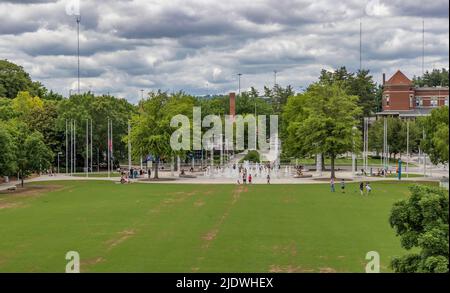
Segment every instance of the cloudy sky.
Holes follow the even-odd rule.
[[[362,21],[363,68],[371,70],[375,80],[380,82],[382,71],[389,75],[400,69],[410,77],[421,73],[422,39],[422,18],[425,22],[425,68],[429,69],[449,66],[449,0],[395,0],[217,0],[80,0],[81,24],[80,31],[82,91],[92,90],[97,94],[109,93],[119,95],[135,102],[140,96],[141,89],[183,90],[197,95],[224,93],[238,88],[237,73],[243,73],[241,84],[243,89],[253,86],[259,89],[274,83],[274,70],[278,71],[277,82],[283,86],[291,84],[297,91],[315,80],[322,68],[331,69],[344,65],[351,70],[359,69],[359,22]],[[33,79],[41,81],[44,85],[65,95],[76,87],[77,57],[76,20],[70,12],[76,11],[76,0],[0,0],[0,57],[22,65],[31,75]]]

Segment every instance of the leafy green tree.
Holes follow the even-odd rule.
[[[59,131],[57,127],[58,111],[58,103],[54,100],[43,100],[43,107],[34,107],[31,111],[29,117],[25,122],[29,127],[30,131],[37,131],[41,133],[47,146],[51,149],[53,153],[61,152],[61,147],[63,140],[63,133]]]
[[[258,151],[254,150],[250,150],[240,161],[240,163],[244,163],[242,162],[247,161],[255,163],[259,163],[260,161],[260,155]]]
[[[13,138],[7,130],[6,124],[0,120],[0,176],[4,176],[12,174],[17,168],[15,159],[16,161],[15,153],[16,151]]]
[[[131,142],[133,146],[132,150],[135,157],[152,155],[155,161],[154,168],[154,178],[159,178],[158,172],[160,160],[168,159],[172,156],[179,155],[183,155],[183,152],[175,152],[170,145],[170,138],[175,129],[170,126],[171,118],[179,114],[182,114],[192,118],[192,110],[195,102],[193,98],[180,93],[170,95],[165,92],[158,91],[150,93],[148,98],[140,101],[139,106],[138,114],[133,116],[131,131]]]
[[[340,67],[333,72],[322,70],[318,82],[329,85],[337,82],[340,83],[349,95],[354,95],[359,97],[358,104],[362,109],[361,117],[366,117],[370,116],[378,110],[377,96],[378,90],[377,86],[370,74],[369,70],[365,70],[357,71],[356,74],[347,71],[346,67]]]
[[[19,121],[15,121],[9,125],[14,124],[10,129],[14,138],[16,153],[17,169],[21,182],[23,188],[24,178],[35,172],[40,172],[49,169],[53,160],[53,154],[50,149],[45,143],[42,134],[36,131],[32,132],[29,131],[25,123]]]
[[[289,97],[286,105],[284,108],[282,116],[282,120],[286,122],[281,126],[286,128],[281,130],[285,133],[284,137],[283,150],[286,156],[297,157],[302,157],[306,155],[308,149],[303,146],[303,140],[299,140],[298,138],[297,132],[302,122],[306,119],[308,114],[306,108],[308,101],[308,94],[297,94],[297,95]]]
[[[288,129],[291,134],[290,141],[296,141],[297,147],[295,148],[299,153],[309,155],[322,154],[330,158],[331,162],[331,177],[335,178],[335,160],[338,155],[350,151],[356,151],[360,144],[360,132],[356,127],[359,122],[357,118],[361,113],[361,109],[357,106],[358,97],[348,95],[343,87],[338,83],[327,85],[317,83],[310,86],[305,94],[304,100],[298,99],[299,103],[298,107],[302,107],[304,112],[297,116],[298,119],[289,121]]]
[[[422,272],[439,273],[447,273],[449,269],[449,196],[447,191],[443,189],[429,186],[419,185],[415,185],[410,188],[411,192],[411,196],[407,199],[395,203],[392,209],[389,221],[391,226],[395,229],[396,233],[400,238],[402,247],[408,250],[415,248],[421,250],[416,253],[411,253],[401,257],[397,257],[392,260],[391,265],[394,271],[404,273]]]
[[[277,84],[272,88],[264,87],[264,92],[266,97],[271,98],[269,99],[273,109],[273,113],[276,115],[281,115],[284,105],[286,104],[289,97],[294,95],[295,93],[292,87],[292,86],[289,85],[285,88],[284,88]]]
[[[6,121],[11,119],[15,117],[17,115],[16,114],[12,106],[12,100],[7,98],[1,98],[0,96],[0,120]]]
[[[80,95],[73,95],[69,98],[58,102],[57,116],[58,116],[56,123],[60,139],[60,145],[65,149],[65,135],[66,121],[75,120],[76,122],[77,141],[84,142],[86,139],[85,135],[87,119],[92,119],[93,133],[93,150],[97,157],[99,162],[106,162],[107,144],[107,138],[108,118],[112,121],[113,129],[113,149],[114,165],[118,166],[120,161],[127,158],[127,152],[126,143],[123,143],[122,139],[127,133],[128,121],[136,110],[135,106],[131,104],[126,100],[107,95],[95,96],[91,93],[87,93]],[[77,154],[85,155],[85,143],[77,143]],[[83,163],[84,159],[77,164],[79,165]]]
[[[32,87],[32,81],[28,73],[20,66],[6,60],[0,60],[0,97],[5,97],[10,99],[14,99],[20,91],[29,91]]]
[[[37,96],[33,96],[27,91],[22,91],[17,94],[17,97],[12,100],[12,107],[15,112],[22,118],[22,120],[26,121],[30,118],[31,114],[32,111],[37,109],[38,108],[42,109],[44,104],[42,100]]]
[[[407,121],[392,117],[388,117],[387,120],[388,129],[387,140],[389,147],[389,155],[395,158],[399,155],[406,153],[407,149]],[[377,152],[378,153],[382,153],[383,147],[384,119],[379,119],[369,126],[369,149]],[[409,123],[409,149],[410,153],[414,153],[418,152],[421,140],[422,140],[422,128],[417,121],[411,120]]]
[[[435,164],[441,163],[446,164],[449,162],[449,106],[443,106],[432,111],[430,116],[427,117],[421,121],[425,132],[425,138],[422,142],[421,146],[426,153],[430,156],[431,161]]]
[[[449,86],[449,73],[448,69],[443,68],[441,69],[433,69],[431,72],[427,71],[420,77],[416,77],[416,75],[413,79],[413,84],[416,86],[421,86],[419,87],[428,86],[432,87],[439,86]]]

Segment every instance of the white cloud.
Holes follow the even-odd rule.
[[[282,85],[292,84],[296,90],[316,79],[322,68],[330,69],[345,65],[350,71],[359,68],[359,19],[363,24],[363,67],[370,69],[377,81],[383,72],[389,73],[401,68],[410,76],[421,73],[421,21],[424,17],[426,25],[426,67],[448,67],[449,24],[448,23],[448,0],[437,0],[427,6],[417,0],[366,1],[354,0],[341,1],[327,0],[189,0],[131,0],[85,1],[81,0],[81,64],[82,90],[123,95],[132,101],[136,101],[141,89],[184,90],[191,94],[222,93],[237,89],[237,73],[241,71],[243,88],[254,86],[259,89],[273,83],[273,69],[278,71],[277,81]],[[68,0],[44,1],[30,3],[0,2],[0,57],[23,65],[31,74],[33,79],[40,80],[49,88],[67,94],[76,79],[76,26],[73,16],[66,16],[65,6]]]

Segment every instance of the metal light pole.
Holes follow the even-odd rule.
[[[241,79],[242,73],[238,73],[238,95],[242,94],[241,93]]]
[[[409,120],[407,120],[407,140],[406,144],[407,150],[407,154],[406,171],[406,175],[408,179],[409,177],[409,162],[410,158],[409,145]]]
[[[277,84],[277,70],[274,70],[274,88]]]
[[[130,139],[131,131],[131,127],[129,119],[128,121],[128,170],[130,171],[132,166],[131,157],[131,137]]]
[[[355,140],[354,138],[355,132],[357,129],[357,127],[355,125],[352,129],[352,142],[353,146],[352,157],[352,176],[354,179],[355,175],[356,158],[355,149]]]
[[[57,155],[57,174],[61,173],[60,172],[60,155],[62,155],[62,152],[58,152]]]
[[[107,166],[108,178],[110,178],[110,120],[108,117],[107,124],[108,124],[107,131]]]
[[[74,125],[74,173],[76,173],[76,161],[77,163],[76,158],[76,120],[73,121]]]
[[[93,170],[93,136],[92,123],[92,119],[90,119],[90,144],[91,142],[90,147],[90,156],[91,154],[90,162],[91,168],[90,170],[92,174]]]
[[[85,168],[86,177],[88,177],[89,171],[89,119],[86,119],[86,151],[85,166],[86,170]]]
[[[423,151],[422,150],[423,156],[423,176],[426,177],[426,153]],[[426,137],[424,129],[423,130],[423,139],[424,141]]]
[[[65,137],[66,141],[66,152],[65,163],[65,167],[66,175],[68,175],[68,122],[67,120],[65,121],[66,123]]]
[[[79,35],[80,27],[81,15],[77,15],[76,17],[77,27],[77,59],[78,67],[77,71],[78,79],[78,88],[77,90],[79,95],[80,93],[80,42]]]

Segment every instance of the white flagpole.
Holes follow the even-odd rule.
[[[131,137],[130,139],[131,129],[130,122],[128,119],[128,170],[130,171],[132,166],[131,157]]]
[[[111,160],[111,172],[115,171],[114,170],[114,163],[113,146],[113,127],[112,118],[110,121],[110,126],[111,124],[110,128],[111,136],[110,134],[111,144],[111,150],[110,154]]]
[[[65,165],[66,177],[68,174],[68,123],[67,119],[65,120],[66,126],[65,134],[66,146],[66,154],[65,159],[66,163]]]
[[[107,133],[108,131],[107,138],[107,158],[108,178],[110,178],[110,124],[109,117],[107,122],[108,124],[108,128]]]
[[[406,171],[406,175],[408,179],[409,177],[409,161],[410,157],[409,146],[409,120],[407,120],[407,154]]]
[[[77,164],[76,157],[76,151],[77,153],[76,146],[76,120],[74,120],[74,173],[76,173],[76,162]]]
[[[89,119],[86,119],[86,151],[85,166],[86,170],[85,168],[86,177],[88,177],[89,169]]]
[[[90,153],[91,157],[90,160],[91,170],[91,174],[93,171],[93,141],[92,124],[92,119],[90,119],[90,144],[91,142],[90,147]]]

